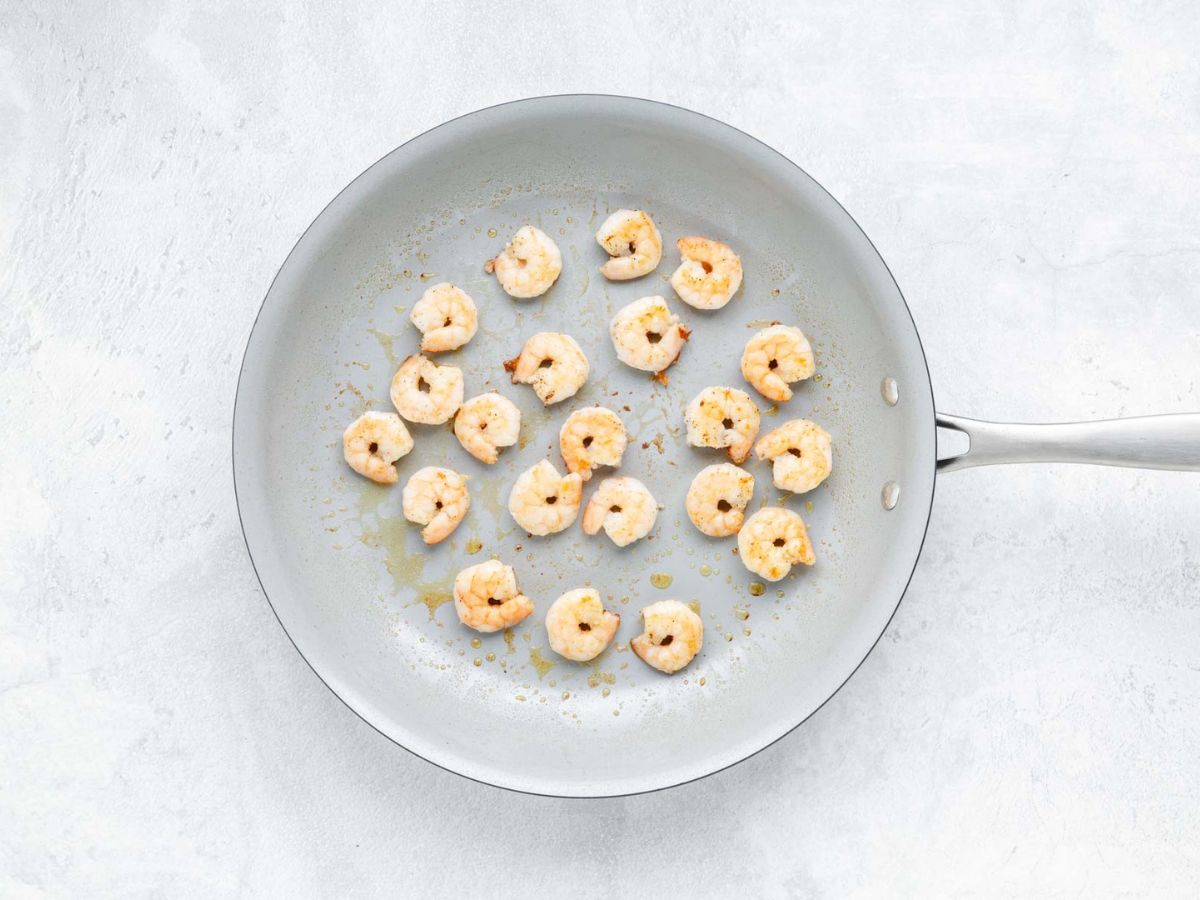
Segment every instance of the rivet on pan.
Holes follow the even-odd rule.
[[[894,509],[898,502],[900,493],[900,487],[895,481],[887,481],[882,488],[881,497],[882,504],[885,510],[890,510]]]
[[[883,398],[890,406],[894,406],[898,403],[899,397],[898,386],[896,380],[892,377],[888,376],[883,379],[881,383],[881,393]]]

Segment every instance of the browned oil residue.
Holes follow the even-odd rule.
[[[529,657],[530,663],[536,668],[540,680],[553,668],[558,664],[554,661],[545,659],[542,655],[539,647],[532,647],[529,652]]]
[[[765,585],[760,582],[751,582],[749,586],[749,593],[753,596],[761,596],[765,591]]]
[[[465,551],[469,556],[477,553],[482,549],[483,545],[479,539],[475,538],[470,538],[466,544]]]
[[[445,592],[425,592],[419,598],[419,602],[427,607],[430,620],[434,619],[438,608],[442,605],[453,600],[452,595]]]
[[[506,628],[503,633],[503,637],[508,653],[512,653],[515,652],[515,636],[513,630],[510,628]]]
[[[693,600],[688,603],[689,608],[698,615],[702,614],[701,613],[701,602],[698,600]]]

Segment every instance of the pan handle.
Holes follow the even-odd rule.
[[[957,455],[937,459],[939,473],[976,466],[1036,462],[1074,463],[1189,471],[1200,471],[1200,412],[1085,422],[1054,424],[995,423],[937,413],[936,426],[966,434],[970,447]]]

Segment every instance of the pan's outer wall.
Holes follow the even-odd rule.
[[[917,332],[899,290],[881,258],[845,210],[799,168],[769,148],[729,126],[684,110],[646,101],[600,96],[562,96],[515,102],[464,116],[422,135],[385,157],[349,185],[321,214],[290,254],[267,295],[247,347],[234,414],[235,485],[245,536],[259,579],[283,627],[314,670],[348,706],[388,737],[420,756],[468,777],[515,790],[563,796],[608,796],[649,791],[702,777],[750,756],[799,725],[844,683],[878,640],[899,603],[919,555],[932,501],[936,452],[933,396]],[[305,374],[332,340],[347,290],[389,246],[400,223],[434,217],[447,203],[464,210],[473,185],[477,209],[496,204],[496,185],[511,181],[520,167],[566,204],[592,175],[605,204],[677,205],[744,244],[748,264],[757,257],[794,259],[809,307],[805,322],[836,357],[841,401],[829,416],[838,442],[829,559],[807,575],[803,615],[778,625],[785,650],[742,661],[722,690],[685,691],[680,679],[645,680],[640,715],[577,726],[539,725],[535,735],[522,709],[479,707],[466,688],[401,673],[384,629],[336,594],[352,575],[325,561],[328,554],[288,492],[313,452],[280,437],[322,400]],[[878,499],[887,479],[902,485],[900,505],[887,513]],[[885,375],[898,380],[901,400],[894,408],[883,402],[878,385]],[[748,332],[730,332],[734,358]],[[745,311],[765,300],[746,296]],[[799,652],[785,652],[792,637]]]

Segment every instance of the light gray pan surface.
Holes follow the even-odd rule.
[[[726,125],[677,108],[615,97],[573,96],[522,101],[470,114],[414,139],[370,168],[335,199],[298,242],[272,286],[250,337],[238,390],[234,428],[235,482],[247,543],[267,597],[298,650],[335,693],[379,731],[425,759],[472,778],[517,790],[569,796],[624,795],[679,784],[740,761],[793,729],[835,692],[866,656],[893,614],[918,556],[932,500],[935,454],[934,404],[917,334],[898,289],[877,253],[846,212],[800,169],[762,144]],[[748,463],[757,483],[750,510],[781,501],[804,517],[817,550],[818,564],[752,595],[753,577],[733,553],[735,539],[706,539],[690,525],[682,503],[692,476],[724,453],[686,446],[682,409],[700,389],[713,384],[743,387],[759,401],[764,431],[796,416],[816,419],[835,439],[835,471],[825,486],[802,498],[775,490],[766,464]],[[490,468],[467,456],[447,426],[411,426],[417,447],[400,465],[400,484],[377,487],[351,472],[342,459],[341,432],[364,409],[392,410],[387,389],[397,363],[418,347],[407,313],[428,285],[447,279],[464,288],[479,305],[480,331],[465,349],[438,357],[465,370],[467,396],[497,388],[523,410],[522,440]],[[650,538],[619,551],[603,534],[587,538],[578,527],[548,538],[528,538],[508,516],[505,499],[518,472],[547,457],[561,470],[557,431],[571,410],[598,403],[619,412],[632,436],[620,473],[644,480],[663,508]],[[608,336],[608,319],[624,304],[653,293],[663,295],[694,333],[664,387],[617,361]],[[738,373],[742,346],[757,328],[776,320],[803,328],[817,350],[820,379],[803,383],[781,410],[754,394]],[[449,597],[455,571],[493,556],[512,565],[537,611],[508,634],[478,635],[459,624]],[[720,312],[696,311],[677,300],[666,280],[678,263],[674,239],[691,233],[727,240],[741,255],[746,275],[740,293]],[[575,398],[545,409],[528,386],[510,384],[502,365],[536,331],[563,331],[577,339],[591,362],[591,377]],[[561,660],[547,646],[543,614],[560,592],[589,584],[623,617],[615,644],[590,666]],[[466,520],[446,543],[428,549],[400,512],[400,489],[409,473],[437,463],[468,474],[473,502]],[[698,604],[705,627],[704,649],[687,669],[669,678],[645,666],[628,648],[645,605],[667,597]],[[558,241],[565,262],[561,278],[544,297],[520,302],[505,295],[482,265],[524,223],[534,223]],[[664,235],[665,253],[658,271],[640,280],[611,284],[597,272],[606,258],[593,235],[610,210],[646,208]],[[880,494],[890,480],[900,485],[899,504],[885,511]],[[883,378],[895,378],[901,399],[892,407],[880,392]],[[585,500],[608,469],[585,485]]]

